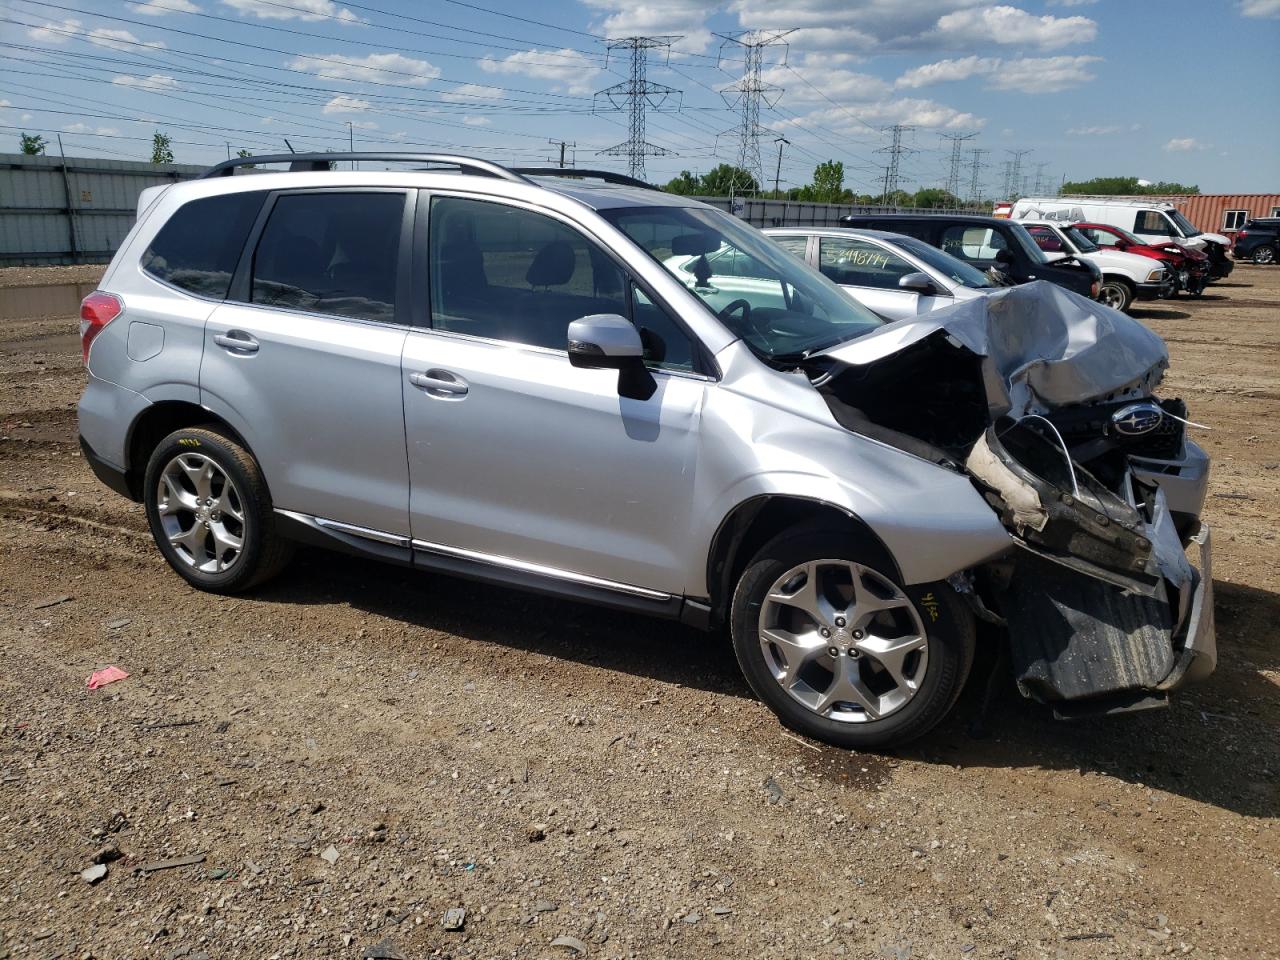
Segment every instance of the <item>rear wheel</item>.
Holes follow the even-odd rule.
[[[1134,291],[1128,282],[1118,277],[1105,277],[1098,296],[1099,302],[1122,312],[1127,311],[1134,298]]]
[[[292,545],[276,532],[271,500],[259,466],[245,449],[221,433],[205,428],[190,428],[173,432],[157,445],[148,462],[144,484],[144,500],[152,536],[171,567],[195,587],[213,592],[234,593],[261,583],[281,570],[292,554]]]
[[[925,733],[946,715],[961,690],[974,656],[973,617],[944,583],[904,589],[886,570],[884,560],[855,537],[829,533],[783,534],[762,548],[743,573],[733,597],[731,626],[736,655],[751,688],[787,726],[809,736],[846,749],[879,749],[901,744]]]
[[[1254,252],[1253,257],[1253,263],[1260,265],[1268,265],[1276,262],[1276,251],[1274,247],[1267,245],[1259,246]]]

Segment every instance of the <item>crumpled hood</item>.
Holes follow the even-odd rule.
[[[823,356],[855,366],[869,365],[892,355],[941,330],[982,359],[984,383],[992,415],[1017,417],[1066,405],[1090,401],[1135,389],[1150,392],[1159,382],[1169,362],[1164,341],[1141,324],[1122,313],[1042,280],[1002,290],[918,317],[894,322],[872,333],[824,352]]]

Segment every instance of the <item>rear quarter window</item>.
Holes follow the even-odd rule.
[[[249,191],[222,195],[190,201],[175,211],[154,238],[141,259],[142,268],[156,278],[191,293],[218,299],[226,297],[241,251],[266,195],[266,191]]]

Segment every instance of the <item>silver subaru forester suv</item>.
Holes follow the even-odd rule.
[[[953,707],[981,641],[1003,647],[1020,691],[1066,716],[1150,707],[1215,665],[1208,531],[1199,521],[1209,471],[1205,454],[1186,437],[1186,407],[1153,394],[1168,360],[1162,341],[1123,314],[1039,282],[889,325],[751,226],[709,206],[604,172],[517,170],[454,155],[319,155],[229,160],[200,179],[145,191],[134,227],[81,312],[88,383],[78,406],[82,451],[103,482],[143,505],[157,546],[190,585],[220,593],[247,590],[280,571],[299,542],[727,630],[749,685],[786,725],[835,745],[877,749],[923,734]],[[333,160],[414,164],[413,170],[332,170]]]

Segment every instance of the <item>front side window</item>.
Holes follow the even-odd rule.
[[[1101,248],[1115,248],[1124,242],[1120,237],[1110,231],[1092,227],[1085,227],[1078,230],[1097,246]]]
[[[947,277],[963,286],[978,289],[991,288],[993,285],[985,273],[937,248],[913,237],[904,237],[895,241],[899,247]]]
[[[1051,253],[1064,253],[1069,252],[1059,235],[1051,227],[1034,225],[1026,228],[1041,250]]]
[[[685,285],[733,334],[743,339],[756,354],[768,360],[789,362],[877,329],[883,322],[802,261],[778,247],[771,239],[734,217],[711,208],[663,206],[659,207],[617,207],[599,212]]]
[[[1235,231],[1241,229],[1249,218],[1249,210],[1229,210],[1224,212],[1223,223],[1223,231]]]
[[[864,239],[821,237],[819,241],[819,268],[824,275],[840,285],[887,289],[898,289],[899,280],[905,275],[916,272],[916,268],[895,254],[880,246]]]
[[[220,299],[226,297],[241,252],[266,195],[265,190],[225,194],[191,201],[178,209],[158,232],[141,259],[142,269],[157,278],[194,294]]]
[[[940,246],[943,251],[962,260],[973,262],[993,262],[1000,251],[1008,249],[1008,245],[1001,233],[989,227],[956,225],[948,227],[942,232]]]
[[[384,322],[394,321],[396,280],[405,198],[404,193],[355,193],[323,192],[281,195],[276,201],[254,254],[251,299],[254,304]]]
[[[1171,237],[1175,235],[1175,231],[1171,222],[1160,211],[1150,210],[1144,210],[1137,213],[1135,217],[1134,233],[1145,236]]]
[[[1201,235],[1202,231],[1197,228],[1179,211],[1173,210],[1168,215],[1176,227],[1175,235],[1180,235],[1187,238],[1192,238]]]
[[[430,202],[429,247],[432,328],[563,351],[567,350],[567,329],[570,322],[595,313],[628,316],[628,279],[614,261],[578,231],[551,217],[503,204],[461,198],[437,197]]]
[[[1070,243],[1078,252],[1089,253],[1097,252],[1100,247],[1095,243],[1078,228],[1074,226],[1066,226],[1062,228],[1062,232]]]

